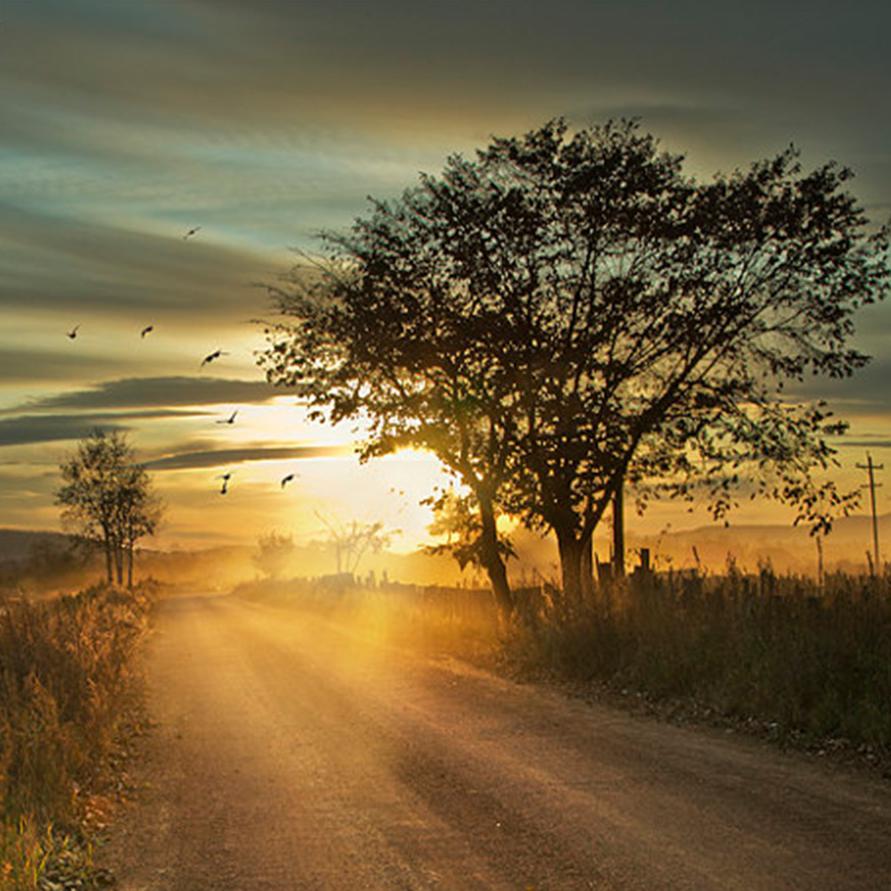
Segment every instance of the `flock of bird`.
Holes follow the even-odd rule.
[[[230,354],[222,349],[217,349],[203,358],[200,364],[202,368],[220,358]],[[215,477],[222,480],[222,485],[219,491],[221,495],[227,495],[229,480],[233,477],[234,470]],[[218,419],[215,423],[225,425],[234,425],[240,409],[235,409],[228,418]],[[293,482],[299,475],[292,472],[283,477],[280,483],[280,487],[283,491],[289,482]],[[182,236],[183,240],[187,240],[195,236],[203,227],[196,226],[191,228]],[[140,338],[144,339],[154,331],[154,324],[149,324],[140,330]],[[71,330],[66,332],[66,336],[71,340],[76,340],[81,325],[77,324]]]

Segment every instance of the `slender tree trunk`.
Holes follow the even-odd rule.
[[[117,585],[123,585],[123,547],[119,542],[115,542],[115,566]]]
[[[513,597],[507,577],[506,567],[498,548],[496,521],[492,502],[484,498],[479,498],[481,523],[482,527],[480,540],[481,544],[481,559],[489,577],[500,613],[504,619],[510,619],[514,612],[515,606]]]
[[[132,542],[129,541],[127,549],[127,585],[128,589],[132,589],[133,585],[133,565],[134,547]]]
[[[106,579],[109,584],[113,582],[112,555],[112,542],[108,534],[104,533],[104,546],[106,561]]]
[[[574,604],[580,602],[584,594],[583,569],[585,547],[583,542],[577,538],[574,529],[556,529],[561,570],[561,578],[564,598],[568,604]],[[588,558],[590,561],[590,550]]]

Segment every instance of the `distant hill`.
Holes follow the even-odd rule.
[[[669,562],[674,567],[693,567],[696,563],[696,554],[701,563],[712,571],[723,570],[730,556],[741,569],[754,570],[764,561],[769,561],[776,571],[815,574],[817,562],[817,543],[806,526],[776,525],[733,525],[725,527],[715,525],[668,533],[658,536],[636,536],[632,533],[627,536],[629,548],[650,547],[652,555],[664,565]],[[824,566],[828,570],[861,571],[867,568],[867,551],[872,551],[872,525],[869,516],[855,515],[835,521],[831,534],[823,539]],[[878,517],[881,556],[883,563],[891,558],[891,513]]]
[[[8,528],[0,528],[0,561],[24,561],[29,557],[35,548],[40,546],[66,548],[68,543],[68,536],[57,532],[24,530]]]

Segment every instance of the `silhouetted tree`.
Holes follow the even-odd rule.
[[[369,422],[366,458],[407,445],[430,449],[470,491],[480,510],[479,554],[505,612],[513,607],[494,521],[500,509],[518,516],[530,527],[554,532],[559,546],[564,593],[578,598],[591,586],[591,544],[594,531],[623,481],[637,486],[644,497],[706,493],[716,517],[725,514],[744,475],[764,494],[798,506],[800,518],[821,525],[847,498],[814,474],[833,461],[827,435],[841,431],[821,407],[784,398],[782,386],[811,372],[844,378],[868,360],[849,346],[854,310],[883,297],[888,287],[887,229],[870,234],[864,212],[842,186],[851,174],[831,163],[804,175],[793,150],[702,185],[682,174],[682,157],[660,152],[655,139],[626,121],[571,133],[561,120],[521,137],[495,140],[473,160],[452,156],[440,177],[422,176],[420,185],[392,203],[380,202],[346,234],[327,235],[328,259],[299,267],[273,294],[288,321],[272,328],[264,361],[271,381],[296,388],[322,419],[360,418]]]
[[[132,585],[133,557],[135,546],[139,539],[155,532],[163,511],[162,503],[152,490],[150,477],[144,467],[135,463],[133,450],[123,433],[96,431],[79,443],[73,454],[59,466],[64,483],[56,492],[56,502],[63,506],[62,520],[81,538],[99,543],[105,552],[107,580],[122,584],[126,567],[127,582]]]
[[[254,563],[262,573],[273,580],[279,578],[289,565],[293,558],[295,551],[295,547],[292,536],[272,531],[259,537],[257,543],[257,550],[252,558]]]

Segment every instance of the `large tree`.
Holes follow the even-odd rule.
[[[654,138],[626,121],[571,133],[561,120],[521,137],[495,140],[473,160],[451,157],[440,177],[426,176],[397,202],[380,202],[347,233],[326,236],[328,259],[296,272],[273,293],[288,320],[274,327],[265,360],[271,381],[296,387],[322,418],[366,420],[368,457],[407,445],[430,449],[470,490],[480,509],[479,553],[505,610],[512,606],[495,525],[500,510],[557,535],[566,596],[579,597],[591,586],[591,538],[608,505],[626,480],[676,495],[704,489],[720,516],[746,470],[762,493],[799,506],[801,516],[819,524],[845,498],[815,474],[833,459],[827,436],[839,430],[822,409],[783,398],[782,385],[809,373],[848,376],[867,360],[849,345],[856,308],[883,297],[888,285],[887,230],[870,233],[864,213],[843,187],[849,172],[830,164],[803,174],[793,150],[702,185],[683,174],[681,157],[660,151]]]
[[[150,477],[145,468],[136,462],[134,450],[124,434],[114,431],[107,433],[97,430],[78,443],[76,449],[60,466],[63,484],[56,492],[56,500],[63,508],[62,519],[80,538],[99,543],[105,552],[107,581],[123,584],[126,573],[127,584],[132,586],[135,543],[156,531],[163,511],[162,503],[153,491]]]

